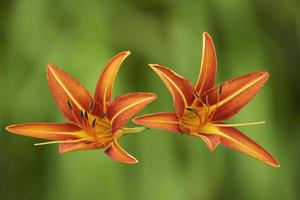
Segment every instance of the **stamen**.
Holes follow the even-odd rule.
[[[209,116],[210,110],[209,101],[209,97],[207,94],[205,97],[207,109],[206,118],[210,117]]]
[[[77,124],[81,124],[77,118],[74,112],[74,110],[71,102],[68,98],[67,105],[68,108],[72,114],[74,118],[77,123]]]
[[[89,116],[87,111],[85,109],[83,115],[84,121],[85,125],[86,123],[86,127],[89,133],[90,131],[94,137],[95,139],[96,133],[94,127],[91,127],[91,124],[89,122]]]
[[[88,121],[85,120],[85,116],[83,111],[81,109],[80,112],[80,116],[83,127],[84,130],[85,128],[85,131],[88,127],[86,123]]]
[[[260,121],[258,122],[254,122],[244,123],[230,124],[214,124],[215,126],[220,127],[233,127],[246,126],[255,125],[267,123],[264,121]]]
[[[201,98],[202,97],[197,96],[200,97],[196,100],[198,100],[203,104],[201,105],[206,105]]]
[[[95,103],[93,99],[90,103],[89,108],[89,113],[91,113],[93,111]]]
[[[67,106],[70,111],[74,110],[73,109],[72,105],[69,99],[67,102]]]
[[[218,97],[216,105],[213,112],[210,117],[209,120],[210,121],[214,116],[216,112],[219,107],[219,105],[220,101],[223,88],[223,86],[221,83],[218,89]]]
[[[124,134],[137,133],[143,132],[144,131],[148,129],[147,127],[134,127],[130,128],[123,128]]]
[[[95,124],[96,126],[97,119],[95,118],[92,122],[92,126],[95,130]]]
[[[102,119],[107,115],[104,113],[102,113],[98,118],[101,120]]]
[[[195,108],[187,107],[186,110],[190,111],[198,115],[197,110]]]
[[[95,118],[94,118],[91,124],[91,130],[92,134],[96,140],[97,137],[97,134],[95,129],[97,120],[99,119]]]
[[[220,87],[219,85],[218,94],[221,95],[223,89],[223,85],[221,83]]]
[[[82,110],[80,110],[80,116],[81,120],[85,121],[84,120],[84,114]]]
[[[199,100],[200,98],[198,94],[196,94],[198,93],[194,91],[193,94],[195,98]]]
[[[87,122],[88,120],[88,114],[86,110],[84,112],[84,117]]]
[[[60,144],[71,143],[75,143],[83,141],[86,141],[94,138],[90,137],[87,137],[89,138],[84,138],[75,140],[71,140],[57,141],[53,141],[38,143],[34,144],[34,146],[38,146],[52,144]]]

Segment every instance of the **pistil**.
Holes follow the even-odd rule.
[[[248,126],[262,124],[267,123],[264,121],[260,121],[258,122],[254,122],[244,123],[230,124],[214,124],[215,126],[220,127],[235,127],[244,126]]]

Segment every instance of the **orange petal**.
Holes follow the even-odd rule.
[[[151,128],[153,128],[165,130],[177,132],[181,132],[181,131],[178,118],[177,117],[176,113],[172,112],[160,112],[162,113],[158,113],[150,114],[138,117],[134,119],[133,120],[134,123],[138,124]]]
[[[196,133],[192,133],[193,136],[199,137],[205,142],[208,147],[210,151],[214,151],[217,146],[220,142],[220,140],[219,136],[213,135],[207,135]]]
[[[88,110],[92,98],[87,90],[77,81],[68,74],[52,64],[48,64],[46,68],[48,81],[51,91],[55,99],[57,105],[67,119],[77,124],[80,119],[80,110]],[[75,119],[73,114],[68,108],[68,100],[72,104],[73,111],[77,119]]]
[[[100,76],[96,87],[94,97],[96,101],[100,103],[104,113],[107,109],[106,107],[106,103],[112,100],[112,91],[113,87],[116,77],[118,71],[121,65],[126,58],[126,57],[130,55],[130,51],[125,51],[118,54],[111,59],[105,67]]]
[[[119,146],[119,145],[116,141],[112,143],[110,147],[106,149],[105,153],[113,159],[119,162],[130,164],[134,164],[138,163],[138,160],[129,154],[123,149]]]
[[[108,119],[111,121],[112,125],[112,131],[113,133],[128,122],[132,117],[140,111],[151,102],[155,99],[156,99],[156,95],[152,93],[128,93],[117,98],[113,101],[112,101],[108,104],[107,115]]]
[[[209,34],[205,32],[203,35],[203,45],[202,56],[201,67],[196,86],[196,90],[199,95],[203,94],[206,91],[210,89],[214,86],[216,77],[217,65],[217,61],[215,49],[213,42]]]
[[[81,138],[84,134],[84,133],[81,128],[73,124],[67,123],[29,123],[25,124],[20,124],[8,126],[6,129],[7,131],[20,135],[44,139],[57,140],[61,140],[76,139]]]
[[[208,93],[210,105],[212,112],[216,108],[216,104],[218,107],[212,119],[214,121],[222,121],[229,118],[235,114],[247,104],[258,92],[261,89],[268,79],[269,75],[267,72],[257,72],[245,75],[244,75],[229,81],[222,83],[222,90],[219,103],[217,105],[218,98],[218,94],[219,86],[217,86]]]
[[[231,127],[216,127],[216,126],[212,124],[208,124],[200,130],[200,134],[206,137],[206,138],[209,142],[208,143],[214,144],[213,148],[209,148],[213,150],[216,146],[219,143],[223,145],[243,152],[253,157],[270,165],[274,167],[279,167],[279,164],[277,160],[269,153],[259,145],[249,138],[236,129]]]
[[[173,71],[166,67],[161,66],[156,64],[150,64],[149,66],[155,71],[165,84],[171,93],[173,97],[174,106],[176,107],[178,114],[179,117],[182,117],[185,107],[191,105],[194,99],[193,92],[194,92],[194,88],[193,87],[188,80],[183,77],[182,77]]]
[[[71,143],[59,144],[59,152],[62,153],[70,152],[75,151],[88,150],[92,150],[101,148],[97,143],[93,142],[89,143],[79,142],[77,143]]]

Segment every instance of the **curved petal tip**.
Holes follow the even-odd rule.
[[[131,51],[130,50],[126,50],[128,51],[120,52],[126,54],[128,57],[131,53]]]
[[[138,162],[138,160],[131,155],[129,154],[115,141],[112,145],[105,150],[105,154],[106,154],[114,160],[122,163],[131,164],[137,164]]]

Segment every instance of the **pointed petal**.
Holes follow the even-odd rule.
[[[173,71],[166,67],[161,66],[156,64],[149,64],[150,67],[155,71],[165,84],[171,93],[173,97],[174,106],[176,107],[178,114],[179,117],[182,117],[185,107],[191,105],[194,99],[193,92],[194,92],[194,88],[193,87],[188,80],[183,77],[182,77]]]
[[[269,75],[267,72],[257,72],[245,75],[244,75],[229,81],[222,83],[222,91],[218,105],[218,107],[212,119],[214,121],[222,121],[229,118],[235,114],[245,106],[258,92],[261,89],[268,79]],[[218,92],[219,86],[218,85],[208,93],[211,110],[215,110],[218,99]]]
[[[270,165],[274,167],[279,167],[279,163],[278,162],[272,155],[259,145],[249,138],[236,129],[231,127],[216,127],[216,126],[212,124],[208,124],[200,130],[200,134],[207,136],[207,137],[210,141],[211,142],[217,144],[219,143],[230,148],[241,151],[253,157]],[[214,138],[208,138],[208,136],[214,136]],[[218,139],[220,141],[217,141],[217,137]],[[213,139],[214,141],[211,140]]]
[[[145,115],[138,117],[134,119],[133,120],[134,123],[138,124],[151,128],[159,129],[177,132],[181,132],[181,131],[178,118],[177,117],[176,113],[172,112],[160,112],[162,113],[157,113]]]
[[[61,140],[76,139],[81,138],[84,134],[84,133],[81,128],[73,124],[67,123],[28,123],[26,124],[22,124],[12,125],[7,127],[6,130],[12,133],[25,136],[37,138],[55,140]]]
[[[138,160],[129,154],[123,149],[119,146],[119,145],[116,141],[112,143],[110,147],[106,149],[105,153],[110,157],[115,160],[119,162],[130,164],[134,164],[138,163]]]
[[[209,34],[205,32],[203,35],[203,47],[202,56],[201,67],[196,86],[196,90],[199,95],[203,94],[206,91],[210,89],[214,86],[216,77],[217,65],[217,61],[215,49],[213,42]]]
[[[79,142],[77,143],[71,143],[59,144],[59,152],[61,153],[65,153],[75,151],[89,150],[93,150],[101,148],[98,144],[94,142],[90,143]]]
[[[210,151],[214,151],[217,146],[220,142],[220,140],[219,136],[213,135],[207,135],[196,133],[192,133],[192,135],[200,138],[205,142],[208,147]]]
[[[104,113],[105,113],[107,109],[106,107],[106,103],[112,100],[112,91],[113,87],[116,77],[118,71],[121,65],[126,58],[126,57],[130,55],[130,51],[125,51],[118,54],[111,59],[105,67],[100,76],[96,87],[94,97],[96,101],[100,103]]]
[[[75,123],[78,123],[74,117],[72,113],[68,108],[68,100],[71,103],[74,113],[78,120],[80,119],[80,109],[87,110],[92,99],[88,91],[77,81],[68,74],[52,64],[48,64],[46,68],[48,81],[49,86],[54,97],[57,105],[67,119]]]
[[[128,93],[117,98],[113,101],[112,101],[108,104],[107,115],[108,119],[111,121],[112,125],[112,131],[113,133],[128,122],[132,117],[140,111],[151,102],[155,99],[156,99],[156,95],[152,93]]]

